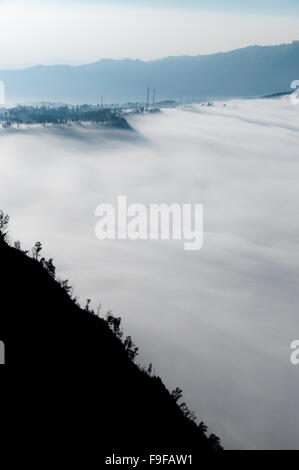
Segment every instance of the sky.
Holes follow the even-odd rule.
[[[0,69],[22,68],[40,64],[67,64],[76,65],[96,61],[102,58],[122,59],[127,58],[150,60],[172,55],[189,55],[206,54],[230,50],[255,44],[264,45],[286,43],[299,39],[299,0],[265,0],[259,1],[179,0],[140,0],[136,1],[102,0],[0,0]]]
[[[181,386],[188,406],[222,439],[225,448],[298,448],[298,421],[299,417],[298,366],[292,366],[290,344],[299,337],[298,314],[299,219],[298,152],[299,139],[298,108],[287,98],[280,100],[229,101],[224,108],[220,102],[213,107],[194,106],[133,118],[131,122],[137,132],[118,136],[95,129],[45,129],[14,132],[1,129],[0,190],[1,208],[11,216],[10,233],[12,240],[21,240],[23,249],[30,249],[38,239],[43,243],[43,256],[54,259],[59,278],[69,279],[82,304],[90,297],[94,309],[102,302],[102,316],[109,309],[122,317],[125,330],[140,348],[139,362],[145,366],[152,362],[155,372],[163,378],[170,390]],[[96,222],[95,211],[100,202],[116,205],[118,195],[126,195],[129,203],[204,203],[204,243],[201,251],[184,251],[182,241],[99,241],[95,235]]]

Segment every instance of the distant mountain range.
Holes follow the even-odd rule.
[[[289,90],[291,81],[299,79],[299,40],[292,43],[275,46],[253,46],[228,52],[209,55],[169,57],[162,59],[146,62],[138,60],[119,60],[105,59],[87,65],[77,66],[60,65],[50,66],[37,66],[22,70],[0,71],[0,79],[5,82],[7,103],[42,101],[77,103],[99,103],[102,95],[105,103],[123,103],[129,101],[145,101],[147,86],[155,87],[158,100],[171,99],[206,99],[262,96]]]

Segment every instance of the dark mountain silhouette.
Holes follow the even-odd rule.
[[[158,100],[167,99],[219,98],[264,96],[289,90],[291,82],[299,78],[299,40],[292,43],[275,46],[253,46],[228,52],[209,55],[172,57],[146,62],[138,60],[116,60],[104,59],[92,64],[73,67],[65,65],[61,66],[37,66],[24,70],[0,71],[0,79],[6,83],[7,102],[50,101],[59,101],[73,103],[98,103],[103,95],[106,103],[145,100],[146,88],[148,84],[157,90]]]
[[[95,458],[101,468],[104,456],[114,453],[121,455],[136,455],[153,451],[184,453],[198,455],[203,452],[221,448],[215,435],[208,437],[203,423],[197,425],[185,404],[180,404],[181,393],[179,389],[170,394],[159,377],[152,375],[151,368],[145,371],[134,363],[135,348],[129,337],[122,341],[118,319],[110,315],[106,321],[90,311],[89,302],[84,310],[69,295],[70,289],[67,282],[58,282],[55,278],[55,269],[51,260],[40,259],[41,244],[37,243],[33,251],[33,258],[21,250],[18,242],[15,247],[7,245],[5,232],[0,230],[0,252],[1,266],[0,339],[5,343],[6,365],[1,368],[8,371],[11,381],[7,391],[10,395],[9,419],[22,452],[35,454],[37,449],[42,450],[44,457],[53,455],[59,449],[73,457]],[[0,221],[2,227],[7,223],[2,214]]]

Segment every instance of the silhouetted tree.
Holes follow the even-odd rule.
[[[44,262],[44,266],[45,268],[51,276],[55,279],[56,275],[56,269],[53,263],[53,259],[52,258],[47,261],[46,259]]]
[[[120,326],[121,324],[121,317],[115,317],[110,310],[109,312],[108,310],[106,317],[106,321],[108,325],[115,335],[120,339],[122,339],[123,335],[123,333]]]
[[[207,432],[208,428],[203,421],[201,421],[198,426],[199,428],[202,432],[204,434]]]
[[[1,242],[7,241],[7,230],[9,222],[10,219],[8,215],[6,214],[1,210],[0,213],[0,242],[3,241]]]
[[[131,336],[127,336],[124,341],[124,346],[128,356],[133,362],[136,357],[137,357],[139,348],[133,343]]]
[[[194,412],[190,410],[188,406],[187,406],[185,402],[184,402],[179,405],[184,415],[184,416],[190,420],[194,421],[196,420],[196,416]]]
[[[177,402],[182,398],[182,391],[178,386],[176,389],[172,391],[171,395],[173,399]]]
[[[100,317],[101,315],[102,303],[99,303],[98,307],[97,308],[97,316]]]
[[[38,259],[40,255],[41,250],[42,252],[42,246],[41,242],[36,242],[33,248],[32,247],[33,258],[37,260],[38,260]]]
[[[59,282],[61,286],[67,293],[67,294],[71,296],[72,292],[72,287],[69,283],[69,280],[67,279],[65,280],[59,280]]]
[[[222,449],[220,438],[214,434],[211,434],[208,439],[212,445],[213,450],[222,450],[223,448]]]
[[[20,241],[15,241],[14,244],[15,249],[19,250],[20,252],[21,250],[21,245]]]
[[[147,371],[147,373],[150,377],[152,374],[152,372],[153,368],[152,363],[150,363]]]

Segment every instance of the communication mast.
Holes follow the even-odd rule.
[[[146,109],[147,111],[149,107],[150,93],[150,88],[148,85],[147,90],[147,98],[146,105]]]

